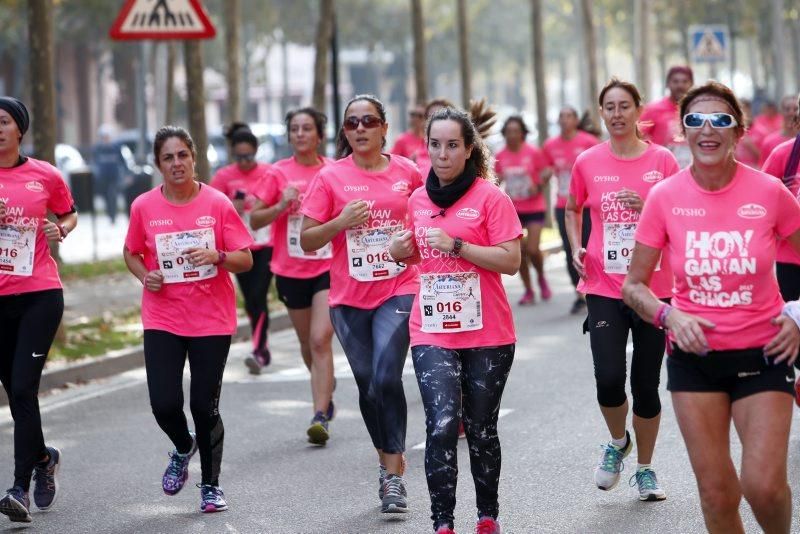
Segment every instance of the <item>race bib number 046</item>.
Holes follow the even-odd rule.
[[[155,239],[158,263],[164,277],[164,283],[194,282],[214,277],[217,273],[217,267],[213,265],[194,266],[183,253],[188,248],[215,248],[215,240],[213,227],[193,230],[161,234],[157,234]]]
[[[452,333],[477,330],[482,329],[482,315],[480,281],[479,273],[473,272],[425,274],[420,276],[420,295],[419,302],[422,320],[421,331],[428,333]]]
[[[375,228],[346,230],[349,273],[352,278],[361,282],[368,282],[393,278],[397,276],[406,269],[405,265],[399,265],[392,260],[388,251],[390,239],[393,234],[403,229],[402,225]]]

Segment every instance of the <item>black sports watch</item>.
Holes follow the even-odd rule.
[[[454,239],[454,243],[453,248],[451,252],[451,255],[455,257],[459,257],[462,248],[464,243],[463,239],[459,237],[455,237]]]

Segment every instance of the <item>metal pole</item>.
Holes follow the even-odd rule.
[[[136,73],[135,88],[137,96],[136,101],[136,106],[137,126],[139,130],[139,137],[136,149],[136,161],[140,164],[144,164],[146,157],[147,131],[147,113],[146,90],[145,86],[146,78],[146,43],[143,41],[138,44],[139,52],[138,63]]]
[[[336,17],[334,12],[332,23],[331,46],[331,63],[332,101],[332,108],[334,119],[335,132],[338,134],[341,126],[341,118],[339,86],[338,41],[338,34]]]

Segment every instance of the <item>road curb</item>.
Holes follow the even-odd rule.
[[[105,378],[144,366],[143,345],[131,347],[114,351],[104,356],[100,356],[87,361],[64,366],[49,370],[45,369],[41,377],[39,391],[46,391],[65,387],[69,384],[78,384],[93,380]],[[291,322],[287,313],[283,312],[270,317],[270,332],[277,332],[291,327]],[[241,341],[250,338],[250,327],[248,319],[239,319],[233,341]],[[542,250],[546,255],[560,252],[563,248],[561,242],[543,244]],[[8,402],[5,391],[0,390],[0,406],[6,406]]]
[[[69,384],[78,384],[93,380],[105,378],[144,366],[144,354],[142,345],[117,350],[103,356],[99,356],[90,360],[60,367],[51,370],[45,369],[41,377],[39,391],[46,391],[65,387]],[[291,322],[287,313],[283,312],[270,316],[270,332],[277,332],[291,327]],[[234,341],[242,341],[250,338],[250,328],[249,321],[245,318],[238,321]],[[4,390],[0,390],[0,406],[8,405],[8,400]]]

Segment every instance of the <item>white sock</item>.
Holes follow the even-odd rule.
[[[611,443],[616,447],[620,449],[624,448],[628,443],[627,435],[627,431],[626,434],[621,438],[612,438]]]
[[[639,463],[638,465],[637,463],[637,472],[642,470],[645,469],[650,469],[652,470],[651,464],[643,464]]]

